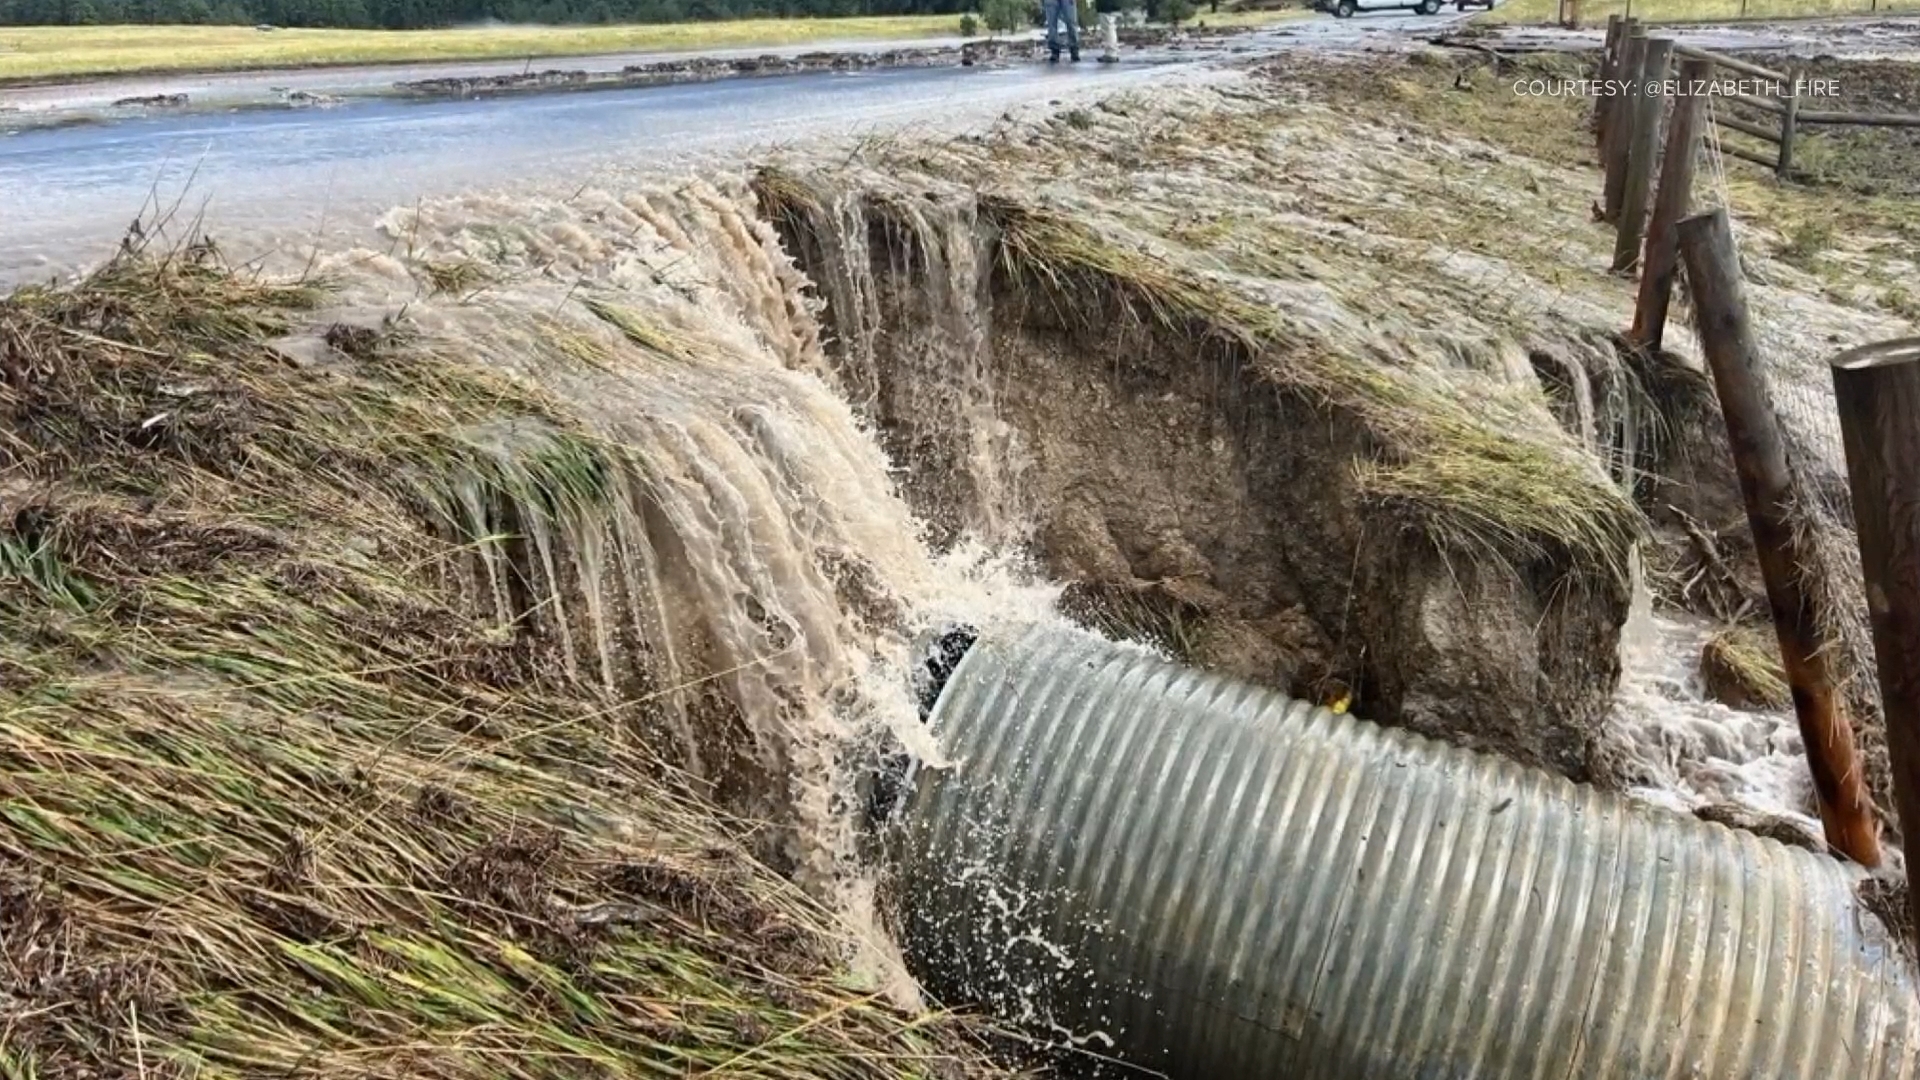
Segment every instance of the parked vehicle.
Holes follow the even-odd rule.
[[[1422,15],[1434,15],[1440,11],[1446,0],[1313,0],[1313,8],[1343,18],[1350,17],[1359,11],[1410,9]],[[1457,10],[1464,12],[1470,7],[1479,6],[1491,9],[1497,0],[1454,0]]]

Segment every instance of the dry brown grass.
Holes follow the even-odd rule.
[[[7,1077],[334,1075],[457,1078],[704,1076],[898,1080],[987,1072],[947,1019],[899,1015],[843,975],[836,919],[744,854],[735,825],[683,792],[637,732],[646,701],[607,701],[566,682],[539,639],[479,618],[454,584],[475,547],[511,543],[516,520],[594,510],[616,450],[584,437],[534,391],[409,349],[401,328],[335,331],[338,364],[303,368],[265,346],[322,298],[316,283],[275,284],[236,277],[204,245],[163,261],[129,255],[72,289],[24,291],[0,302],[0,1067]],[[465,440],[472,424],[515,417],[552,428],[546,451],[507,468]],[[500,527],[490,536],[460,531],[444,507],[459,489],[477,492]]]
[[[1700,658],[1700,671],[1709,696],[1736,708],[1784,709],[1792,704],[1780,657],[1778,644],[1769,628],[1747,625],[1725,627],[1706,642]]]

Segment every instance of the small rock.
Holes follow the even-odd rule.
[[[1102,515],[1093,509],[1082,505],[1069,505],[1058,513],[1041,538],[1043,547],[1049,557],[1062,572],[1086,580],[1112,582],[1130,581],[1132,577],[1127,560],[1118,547]]]

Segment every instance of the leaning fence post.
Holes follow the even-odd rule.
[[[1687,214],[1701,139],[1706,97],[1691,90],[1712,78],[1714,63],[1709,60],[1695,58],[1684,61],[1679,75],[1680,93],[1675,99],[1662,160],[1658,190],[1648,230],[1634,322],[1630,337],[1653,353],[1661,348],[1678,258],[1675,228],[1679,219]]]
[[[1831,361],[1873,634],[1897,810],[1910,874],[1920,865],[1920,759],[1920,337],[1871,344],[1840,354]],[[1920,888],[1908,895],[1916,915],[1920,917]]]
[[[1814,565],[1800,550],[1794,526],[1795,488],[1747,313],[1736,250],[1724,208],[1680,221],[1676,229],[1695,309],[1698,334],[1714,380],[1815,789],[1826,838],[1831,847],[1864,866],[1878,867],[1880,856],[1877,825],[1855,749],[1851,729],[1837,693],[1813,607],[1802,587],[1800,567]]]
[[[1625,184],[1636,98],[1628,94],[1617,94],[1608,108],[1602,154],[1603,166],[1605,170],[1601,220],[1609,223],[1617,221]],[[1616,69],[1615,90],[1625,84],[1637,82],[1648,40],[1643,27],[1629,23],[1621,59]]]
[[[1660,121],[1666,103],[1665,86],[1673,43],[1669,38],[1647,40],[1640,70],[1638,96],[1632,100],[1632,118],[1627,150],[1627,163],[1620,202],[1613,267],[1617,271],[1628,271],[1638,262],[1657,158],[1660,151]]]

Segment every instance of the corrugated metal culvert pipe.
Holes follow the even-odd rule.
[[[1137,651],[1060,628],[1035,628],[975,642],[941,689],[930,720],[951,764],[917,771],[893,832],[909,959],[926,986],[947,1000],[973,1002],[1128,1062],[1187,1079],[1492,1080],[1496,1078],[1911,1078],[1920,1034],[1912,978],[1882,930],[1855,908],[1856,870],[1805,851],[1649,808],[1493,757],[1476,755],[1155,660]]]

